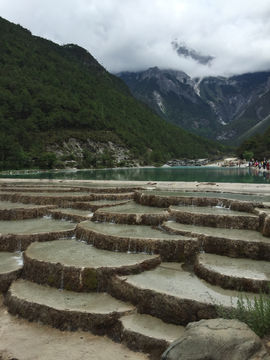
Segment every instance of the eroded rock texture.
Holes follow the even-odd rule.
[[[172,343],[168,349],[164,353],[161,358],[163,360],[247,360],[257,360],[261,359],[266,360],[270,359],[260,339],[247,325],[236,320],[215,319],[211,320],[203,320],[188,324],[184,333],[179,339]]]

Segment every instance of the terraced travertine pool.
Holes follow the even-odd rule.
[[[227,290],[223,289],[218,286],[213,286],[198,278],[192,272],[184,270],[181,263],[163,263],[153,270],[136,275],[131,275],[125,276],[125,283],[133,285],[134,289],[138,289],[153,290],[157,294],[166,294],[166,295],[181,299],[187,299],[205,303],[211,302],[211,298],[229,307],[232,299],[233,304],[236,304],[238,297],[238,290]],[[248,294],[254,300],[255,295]]]
[[[170,234],[165,231],[162,231],[162,228],[154,229],[152,227],[144,225],[139,226],[135,225],[116,224],[112,223],[99,223],[87,221],[83,223],[83,227],[93,230],[106,235],[113,235],[119,237],[145,238],[154,239],[166,239],[170,240],[175,239],[179,239],[179,236]]]
[[[244,278],[249,279],[258,280],[262,280],[270,282],[270,269],[268,261],[261,261],[259,262],[244,258],[238,259],[233,259],[225,256],[221,256],[213,254],[203,253],[199,255],[199,260],[203,265],[203,266],[211,271],[220,273],[225,276],[235,276],[240,273]]]
[[[116,195],[121,193],[121,200],[106,199],[91,201],[79,199],[80,195],[90,197],[98,192],[84,191],[74,191],[73,187],[86,186],[106,189],[108,184],[69,182],[70,191],[62,191],[60,184],[45,183],[31,191],[31,183],[15,183],[22,188],[27,204],[13,203],[5,200],[0,202],[0,209],[40,208],[30,203],[38,196],[44,198],[47,206],[58,197],[74,197],[72,203],[61,201],[61,208],[45,208],[47,214],[62,213],[77,216],[77,222],[60,221],[49,216],[20,220],[0,220],[0,241],[5,250],[0,253],[0,284],[5,281],[5,305],[10,313],[64,330],[75,331],[80,328],[94,333],[111,335],[138,350],[161,355],[171,342],[181,335],[188,322],[217,317],[213,301],[229,306],[237,304],[238,290],[242,284],[252,302],[260,290],[270,279],[269,265],[270,257],[270,215],[267,203],[270,199],[270,187],[263,189],[264,195],[250,189],[240,194],[211,191],[187,191],[182,187],[175,191],[154,190],[155,184],[144,184],[145,188],[140,190],[144,198],[156,195],[164,199],[162,208],[139,203],[144,200],[134,195],[136,201],[130,201],[131,194],[125,194],[120,184],[111,187]],[[165,199],[174,197],[192,198],[196,197],[232,199],[236,210],[222,207],[206,206],[206,201],[197,206],[172,205]],[[205,226],[183,224],[184,216],[198,216]],[[28,235],[31,239],[24,242],[23,264],[21,252],[13,253],[11,249],[17,249],[20,238]],[[61,239],[42,236],[53,232],[57,234],[71,229],[70,238]],[[123,223],[119,224],[107,222],[117,215],[122,216]],[[93,219],[91,210],[85,210],[92,204],[98,207],[105,204],[109,207],[95,209]],[[230,216],[235,218],[229,229],[225,223]],[[255,225],[247,231],[246,223],[251,218]],[[132,224],[123,222],[132,217],[137,221]],[[146,227],[141,221],[145,216],[149,223]],[[14,278],[8,278],[14,270],[18,270]],[[238,201],[242,211],[237,210]],[[85,217],[89,217],[88,221],[81,221]],[[98,221],[97,214],[103,214]],[[8,191],[12,198],[13,190]],[[215,186],[207,185],[213,190]],[[123,199],[129,201],[123,204]]]
[[[45,233],[55,231],[70,230],[75,228],[75,224],[70,222],[64,221],[58,221],[53,219],[49,217],[41,217],[43,218],[31,219],[6,221],[4,220],[0,220],[0,228],[1,234],[26,234]]]
[[[171,206],[170,209],[180,211],[194,213],[207,214],[224,215],[239,216],[243,216],[243,212],[237,211],[231,211],[229,210],[231,209],[218,206],[211,207],[211,206],[204,207],[194,206],[184,206],[181,205],[177,206]],[[250,214],[247,215],[256,217],[256,215]]]
[[[197,226],[185,224],[177,223],[173,221],[165,222],[164,225],[174,230],[183,232],[187,234],[192,233],[196,236],[203,235],[222,238],[235,239],[243,241],[262,242],[270,243],[270,239],[263,236],[260,232],[248,230],[236,229],[215,228],[213,227]]]
[[[152,207],[146,207],[142,205],[138,204],[134,202],[130,202],[120,206],[116,206],[104,209],[97,210],[97,212],[101,212],[105,211],[108,213],[130,214],[149,214],[153,213],[157,214],[160,213],[164,213],[165,209],[156,208]]]
[[[28,208],[37,208],[42,206],[30,204],[14,203],[13,203],[9,201],[0,201],[0,209],[2,210],[7,209],[11,209]]]
[[[56,240],[51,242],[37,242],[31,245],[25,254],[29,257],[33,258],[39,261],[45,262],[56,263],[60,262],[64,266],[70,266],[79,268],[83,268],[87,267],[91,268],[108,267],[115,267],[131,265],[153,258],[153,255],[143,254],[130,254],[119,252],[112,252],[104,250],[100,250],[81,242],[74,240]]]
[[[17,293],[15,294],[22,299],[32,298],[34,303],[42,304],[46,304],[46,306],[62,311],[66,309],[69,311],[80,311],[85,313],[89,312],[94,313],[110,313],[115,311],[116,308],[120,312],[133,310],[135,308],[129,303],[120,302],[108,294],[104,293],[93,293],[89,298],[89,294],[76,292],[64,291],[58,292],[59,296],[55,297],[56,292],[54,288],[43,286],[42,287],[29,281],[21,280],[13,284],[13,291]]]
[[[229,193],[216,191],[214,192],[209,191],[205,192],[197,191],[176,191],[178,190],[173,191],[151,190],[145,190],[141,191],[138,191],[150,195],[164,196],[185,197],[194,197],[217,198],[232,199],[253,202],[270,202],[270,196],[266,194],[264,195],[263,195],[256,193],[252,195],[250,194],[244,193],[238,194],[240,193]]]
[[[22,253],[21,252],[13,253],[4,252],[0,252],[0,274],[3,273],[12,272],[22,267],[23,263]]]
[[[34,196],[44,197],[48,197],[52,196],[55,197],[78,197],[89,196],[89,192],[80,192],[82,191],[70,192],[65,191],[59,192],[47,192],[43,191],[45,192],[22,192],[23,195],[31,196],[36,197]],[[16,191],[13,192],[16,193]]]
[[[61,209],[57,208],[59,209],[54,209],[50,210],[50,213],[52,213],[60,211],[65,214],[79,215],[88,217],[92,217],[93,216],[93,212],[84,210],[75,209],[67,208],[68,209],[59,208]]]

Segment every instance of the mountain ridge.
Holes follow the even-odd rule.
[[[235,75],[227,78],[223,77],[214,77],[192,78],[187,74],[182,71],[170,70],[161,70],[156,67],[147,70],[135,73],[129,72],[115,74],[126,82],[134,96],[148,104],[152,108],[162,117],[167,121],[173,123],[198,135],[201,135],[209,139],[230,142],[235,144],[239,143],[238,137],[253,127],[270,114],[270,71]],[[195,106],[199,103],[199,109]]]

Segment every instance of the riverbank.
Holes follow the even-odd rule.
[[[196,181],[191,182],[187,181],[174,181],[176,182],[168,181],[128,181],[106,180],[92,180],[48,179],[19,179],[5,178],[0,180],[0,186],[4,186],[5,184],[10,184],[14,183],[14,185],[21,183],[37,185],[47,184],[54,185],[85,185],[90,186],[91,183],[94,186],[101,185],[102,187],[107,186],[113,187],[130,186],[147,187],[145,188],[153,189],[157,188],[167,190],[180,190],[211,191],[231,192],[262,193],[270,191],[270,184],[239,183],[204,182]]]

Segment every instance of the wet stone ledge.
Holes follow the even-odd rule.
[[[47,205],[49,206],[35,207],[27,208],[23,208],[23,206],[20,208],[4,209],[0,209],[0,220],[19,220],[35,218],[41,217],[45,215],[49,209],[53,209],[57,207],[56,205]]]
[[[110,294],[116,298],[125,301],[129,301],[137,306],[138,312],[151,315],[160,319],[167,323],[186,326],[190,322],[198,321],[202,319],[209,319],[218,317],[217,316],[214,304],[200,302],[189,299],[181,299],[165,293],[160,293],[151,289],[141,288],[126,281],[122,278],[117,276],[110,279]]]
[[[92,221],[103,222],[110,222],[118,224],[141,225],[148,225],[153,226],[151,225],[157,226],[161,224],[165,221],[170,220],[170,214],[167,212],[156,214],[143,214],[115,213],[103,212],[99,210],[93,214]]]
[[[129,200],[128,198],[116,200],[116,199],[110,200],[113,201],[113,200],[118,201],[118,202],[110,204],[102,204],[102,200],[104,201],[104,199],[103,199],[96,200],[101,202],[98,204],[91,202],[71,202],[66,204],[65,207],[66,208],[71,208],[81,210],[94,212],[99,209],[101,208],[105,208],[115,206],[122,205],[133,200],[133,194],[130,195],[132,195]]]
[[[14,252],[17,251],[25,251],[29,245],[35,242],[45,242],[54,240],[62,238],[72,238],[75,234],[75,225],[74,229],[68,230],[48,232],[47,233],[25,234],[0,234],[0,251]]]
[[[199,213],[189,212],[188,206],[186,211],[178,210],[174,207],[170,207],[169,210],[171,216],[174,221],[185,224],[194,224],[202,226],[213,227],[225,228],[244,229],[259,231],[260,227],[260,217],[252,214],[233,215],[233,210],[230,215],[221,215],[215,214]]]
[[[134,191],[140,189],[144,189],[141,187],[93,187],[89,186],[91,187],[80,187],[80,191],[87,191],[93,193],[113,194],[118,194],[119,196],[119,198],[122,193],[132,193],[132,195]]]
[[[134,312],[135,310],[133,306],[129,304],[125,304],[112,298],[107,294],[95,294],[94,304],[91,305],[92,299],[84,296],[89,294],[75,294],[66,291],[60,292],[57,290],[33,284],[20,280],[12,284],[8,292],[4,302],[10,314],[14,315],[18,315],[30,321],[38,321],[45,325],[49,325],[64,331],[75,331],[80,329],[84,331],[89,331],[98,335],[107,335],[112,332],[117,322],[120,317]],[[70,298],[74,297],[78,304],[69,308]],[[36,299],[40,292],[44,293],[43,299]],[[24,289],[24,283],[28,286]],[[89,310],[89,305],[93,308]],[[104,297],[107,298],[104,302]],[[113,306],[109,303],[112,302]]]
[[[59,188],[51,187],[35,187],[27,186],[15,187],[9,186],[11,187],[0,187],[0,191],[6,192],[21,193],[21,192],[26,193],[28,192],[33,193],[41,193],[45,192],[52,193],[62,192],[64,193],[75,192],[79,192],[81,191],[80,188],[73,188],[57,187]]]
[[[267,216],[266,217],[264,222],[263,231],[262,229],[262,234],[267,237],[270,237],[270,215],[269,215]]]
[[[56,205],[60,207],[66,207],[64,206],[67,202],[84,201],[89,201],[94,200],[94,196],[92,195],[70,196],[58,196],[50,195],[52,196],[44,195],[29,195],[17,193],[10,193],[12,194],[6,193],[1,193],[0,191],[0,200],[4,200],[13,202],[17,202],[25,204],[48,205]]]
[[[96,193],[92,194],[92,201],[107,200],[132,200],[134,195],[132,191],[132,193],[128,192],[128,193],[123,192],[125,193]]]
[[[144,189],[140,187],[92,187],[84,186],[86,187],[76,186],[73,187],[69,186],[61,186],[61,184],[58,184],[54,186],[45,186],[47,185],[42,186],[24,185],[16,187],[17,186],[6,186],[0,185],[0,191],[7,192],[52,192],[50,193],[59,192],[87,192],[92,193],[113,194],[117,194],[126,193],[133,193],[133,190]]]
[[[0,200],[5,201],[9,201],[15,203],[29,204],[42,205],[56,205],[59,207],[68,207],[68,204],[72,202],[85,202],[101,200],[114,200],[133,199],[133,193],[115,194],[93,194],[89,193],[89,195],[67,196],[69,195],[62,196],[52,195],[48,195],[32,194],[30,195],[18,193],[5,193],[0,192]]]
[[[128,264],[124,265],[106,266],[106,262],[102,265],[93,267],[89,266],[79,266],[51,262],[48,260],[37,260],[28,253],[33,249],[30,247],[24,254],[24,260],[23,277],[38,284],[46,285],[61,289],[78,292],[96,292],[108,291],[109,282],[110,278],[116,275],[121,275],[119,276],[134,274],[138,274],[142,272],[156,267],[162,262],[158,255],[148,256],[144,255],[145,259],[139,259]]]
[[[48,211],[47,210],[46,215],[50,216],[54,219],[56,220],[60,220],[71,221],[75,223],[78,223],[82,221],[88,220],[92,217],[83,215],[68,213],[67,211],[66,213],[64,209],[57,209],[59,210]]]
[[[192,258],[198,250],[198,239],[179,236],[179,239],[168,239],[142,238],[118,236],[105,234],[85,227],[83,223],[77,225],[76,232],[76,237],[99,249],[131,253],[159,254],[163,262],[164,261],[172,261],[174,262],[181,261]]]
[[[20,269],[9,272],[4,273],[0,273],[0,292],[6,293],[5,292],[9,290],[10,285],[20,277],[22,273],[22,266]]]
[[[203,252],[214,254],[226,256],[234,258],[248,258],[256,260],[261,260],[270,261],[270,243],[268,239],[262,237],[261,241],[245,240],[240,238],[229,238],[229,234],[226,238],[223,234],[218,235],[214,234],[212,235],[206,234],[202,234],[201,231],[197,231],[195,225],[193,232],[182,230],[177,230],[171,227],[171,223],[166,223],[161,225],[165,230],[174,234],[178,234],[186,236],[194,237],[198,238],[198,243],[199,249],[205,251]]]
[[[17,280],[17,279],[21,276],[23,264],[22,266],[22,260],[21,253],[15,253],[17,254],[12,253],[0,252],[0,292],[6,292],[13,281]]]
[[[141,351],[151,355],[153,359],[159,359],[162,354],[174,340],[178,339],[183,334],[185,327],[165,323],[159,319],[149,315],[134,313],[136,314],[127,315],[120,318],[116,330],[121,343],[123,343],[133,351]]]
[[[224,257],[205,254],[198,254],[194,264],[194,271],[196,275],[210,284],[219,286],[225,289],[231,289],[240,291],[244,291],[256,293],[264,292],[269,293],[269,277],[267,273],[269,264],[268,262],[252,260],[247,264],[245,259],[230,259],[229,262],[225,261],[227,263],[224,268],[228,267],[228,262],[230,268],[234,270],[226,273],[223,269],[217,266],[214,266],[215,264],[211,258],[213,258],[221,264],[224,262]],[[241,269],[241,263],[243,263],[250,268],[250,271],[248,271],[247,276],[243,276],[245,272],[245,268]],[[213,265],[207,263],[207,257],[213,262]]]
[[[135,191],[134,196],[134,201],[142,205],[165,208],[173,205],[177,206],[179,205],[186,206],[190,206],[192,205],[205,207],[212,206],[219,206],[222,204],[223,207],[230,208],[231,210],[252,213],[256,207],[263,207],[262,203],[258,202],[252,202],[230,199],[219,197],[214,198],[210,197],[199,197],[195,195],[196,193],[194,192],[194,196],[170,196],[150,194],[146,194],[142,192]]]

